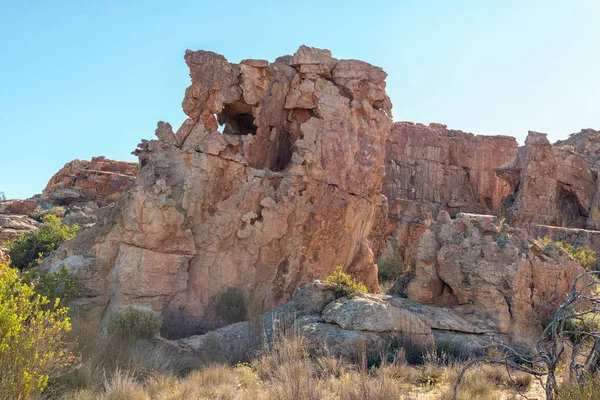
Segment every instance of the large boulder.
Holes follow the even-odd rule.
[[[392,356],[397,347],[404,347],[415,356],[414,361],[435,349],[451,346],[454,351],[464,356],[483,352],[485,347],[495,343],[508,343],[505,335],[479,328],[450,308],[428,306],[416,303],[408,299],[395,296],[375,294],[358,294],[350,298],[340,296],[331,285],[321,281],[314,281],[306,286],[297,290],[290,301],[262,315],[254,322],[246,321],[230,325],[204,334],[165,342],[177,348],[201,358],[216,352],[225,359],[236,360],[243,356],[255,356],[273,343],[285,336],[298,334],[307,340],[309,348],[319,353],[350,361],[364,361],[365,356],[373,358]]]
[[[85,245],[65,244],[46,264],[57,264],[62,256],[78,254],[94,258],[91,264],[97,277],[94,290],[103,292],[87,302],[102,314],[130,304],[147,306],[169,318],[183,315],[190,320],[205,318],[212,298],[231,285],[252,296],[264,311],[290,300],[294,290],[317,278],[325,278],[339,265],[374,291],[378,291],[377,272],[368,240],[384,173],[385,141],[391,126],[391,104],[385,92],[385,71],[357,60],[337,60],[327,51],[302,46],[291,59],[285,58],[273,63],[261,60],[245,60],[238,64],[229,63],[223,56],[208,51],[187,51],[185,56],[192,82],[185,95],[182,108],[189,117],[175,133],[168,123],[160,123],[156,132],[158,140],[143,141],[137,151],[141,168],[135,181],[124,189],[116,205],[104,219],[100,219],[92,240]]]

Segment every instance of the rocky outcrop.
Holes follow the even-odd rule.
[[[562,304],[569,287],[576,277],[584,272],[583,268],[560,247],[553,245],[542,248],[523,231],[498,222],[497,217],[486,215],[460,214],[453,221],[445,211],[441,211],[437,221],[423,235],[419,243],[415,277],[409,284],[407,292],[410,299],[416,302],[437,307],[448,307],[482,331],[508,334],[513,341],[521,342],[537,336],[541,331],[547,318]]]
[[[600,258],[600,231],[594,230],[579,229],[540,225],[533,225],[531,228],[531,235],[535,238],[549,238],[554,242],[558,242],[570,244],[576,248],[579,247],[596,252],[597,258]],[[600,260],[598,260],[593,264],[593,269],[600,271]]]
[[[524,228],[531,232],[535,225],[557,226],[571,228],[597,228],[600,221],[598,186],[597,175],[588,157],[570,150],[551,145],[543,133],[529,132],[525,145],[519,149],[517,156],[514,160],[496,169],[497,175],[511,185],[511,194],[504,199],[503,214],[511,226]]]
[[[12,240],[23,233],[34,232],[38,230],[39,222],[24,215],[14,215],[0,214],[0,246],[6,243],[7,241]]]
[[[10,200],[0,201],[0,244],[13,239],[22,233],[36,231],[43,216],[49,213],[56,215],[62,218],[63,223],[70,225],[88,226],[96,223],[96,213],[98,208],[114,203],[119,197],[126,186],[135,179],[138,167],[137,163],[125,162],[110,160],[103,157],[96,157],[89,161],[75,160],[68,163],[51,178],[42,194],[25,200]]]
[[[159,140],[143,141],[137,151],[141,168],[135,181],[124,190],[115,207],[90,231],[63,245],[44,265],[50,265],[79,254],[88,263],[85,274],[94,276],[94,287],[84,290],[95,295],[84,300],[96,310],[113,310],[128,304],[145,305],[168,316],[184,315],[191,320],[205,317],[210,298],[231,285],[254,297],[265,311],[289,300],[294,290],[316,278],[326,277],[339,265],[376,291],[377,287],[376,268],[367,238],[371,230],[384,172],[385,141],[391,126],[391,104],[385,92],[385,73],[379,68],[357,60],[337,60],[327,51],[302,46],[293,56],[271,63],[261,60],[247,60],[232,65],[221,55],[204,51],[188,51],[185,56],[192,82],[185,95],[182,108],[189,117],[175,133],[168,123],[159,123],[156,133]]]
[[[414,257],[406,252],[406,248],[413,248],[422,233],[441,209],[446,210],[452,215],[461,212],[494,214],[500,209],[503,198],[510,193],[510,186],[496,175],[494,169],[514,159],[517,152],[517,142],[513,137],[476,135],[448,128],[444,125],[432,123],[427,126],[408,122],[397,122],[393,126],[387,141],[385,163],[386,174],[383,184],[383,193],[388,199],[389,222],[378,226],[371,237],[376,259],[390,257],[394,254],[400,254],[408,264],[414,263]]]
[[[126,186],[135,179],[138,171],[138,163],[109,160],[104,157],[93,157],[90,161],[84,160],[74,160],[68,163],[51,178],[37,202],[49,202],[53,205],[61,206],[70,205],[74,203],[83,203],[92,202],[101,207],[116,202]]]
[[[342,297],[329,285],[321,281],[314,281],[297,290],[290,301],[261,316],[255,325],[249,321],[237,323],[208,333],[168,342],[173,346],[201,357],[216,353],[227,359],[233,359],[244,350],[253,349],[259,351],[265,347],[259,345],[261,339],[270,342],[277,340],[282,332],[290,331],[300,333],[316,349],[334,358],[356,361],[366,354],[381,357],[395,347],[410,346],[412,351],[420,351],[424,354],[434,348],[436,340],[440,341],[456,340],[452,335],[461,335],[464,340],[458,343],[467,352],[481,351],[481,344],[490,344],[492,339],[499,341],[507,340],[505,336],[488,334],[462,317],[451,309],[426,306],[407,299],[386,295],[360,294],[350,298]]]
[[[582,129],[580,132],[571,134],[569,138],[557,141],[554,145],[561,148],[579,153],[590,159],[592,162],[596,163],[600,162],[600,131],[589,129]]]
[[[516,156],[517,144],[513,137],[476,135],[455,130],[449,130],[445,125],[437,124],[424,125],[407,122],[394,123],[386,145],[386,174],[383,185],[383,194],[391,200],[398,198],[417,201],[422,204],[431,203],[438,204],[452,215],[461,212],[493,213],[500,209],[503,197],[509,194],[509,186],[495,175],[494,169],[512,160]]]

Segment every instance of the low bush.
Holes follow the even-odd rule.
[[[20,270],[35,267],[39,265],[44,257],[48,255],[62,243],[67,240],[73,238],[79,228],[77,225],[69,226],[62,224],[60,218],[54,215],[49,214],[42,218],[42,223],[38,231],[29,233],[22,234],[12,241],[8,242],[9,255],[11,260],[11,266]]]
[[[17,270],[9,267],[5,264],[0,264],[0,399],[25,399],[37,397],[46,386],[50,375],[69,364],[71,356],[64,342],[64,335],[70,328],[70,321],[67,315],[68,309],[58,306],[58,299],[53,304],[47,298],[36,293],[33,286],[27,284],[22,281]]]
[[[325,279],[325,283],[331,285],[337,292],[343,296],[350,298],[357,294],[363,293],[367,293],[368,291],[366,287],[362,282],[358,282],[347,273],[343,272],[342,267],[338,266],[335,270],[333,274],[329,276]]]
[[[108,324],[108,329],[110,333],[116,334],[128,340],[145,339],[149,339],[155,336],[159,331],[163,321],[160,316],[151,311],[138,309],[133,307],[128,307],[114,313]]]

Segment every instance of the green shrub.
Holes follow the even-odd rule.
[[[363,293],[367,293],[368,291],[366,287],[363,283],[357,282],[348,274],[344,273],[341,266],[338,266],[335,270],[333,274],[329,276],[325,279],[325,283],[331,285],[337,292],[343,296],[350,298],[356,294]]]
[[[247,305],[247,300],[245,295],[240,289],[233,287],[229,287],[211,298],[210,302],[215,312],[216,316],[222,320],[225,324],[230,324],[246,320],[248,312]]]
[[[564,249],[569,255],[580,263],[584,268],[587,272],[591,271],[594,264],[597,260],[596,252],[592,250],[586,249],[582,246],[575,246],[565,242],[558,241],[554,242],[548,237],[538,238],[539,245],[545,248],[547,246],[551,243],[554,243]]]
[[[49,299],[53,305],[57,300],[64,306],[69,304],[71,300],[77,297],[79,294],[78,284],[73,273],[63,265],[54,272],[42,271],[38,268],[33,268],[22,272],[25,283],[34,285],[34,290],[39,294]]]
[[[138,309],[133,307],[128,307],[115,313],[110,320],[108,324],[108,329],[110,333],[116,334],[128,340],[145,339],[149,339],[155,336],[161,328],[163,320],[160,316],[151,311]]]
[[[58,302],[51,303],[47,298],[36,293],[33,286],[23,283],[17,270],[9,267],[5,264],[0,264],[0,399],[27,399],[37,397],[46,386],[50,375],[69,363],[70,355],[64,343],[64,333],[70,330],[70,321],[67,315],[68,309],[58,306]]]
[[[22,234],[13,241],[8,243],[9,255],[11,259],[11,266],[20,270],[37,266],[41,263],[41,260],[58,247],[63,242],[74,237],[79,227],[76,225],[70,227],[61,223],[60,217],[48,214],[42,218],[43,222],[38,231],[29,233]]]

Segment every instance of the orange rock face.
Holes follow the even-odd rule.
[[[425,203],[436,203],[453,215],[459,212],[470,212],[493,213],[499,210],[503,197],[510,193],[510,186],[496,176],[494,169],[515,158],[517,151],[517,144],[515,138],[504,136],[490,136],[478,135],[447,129],[445,125],[433,124],[427,126],[405,122],[394,123],[386,147],[386,176],[384,180],[383,193],[390,199],[400,198]]]
[[[138,163],[109,160],[104,157],[95,157],[90,160],[75,160],[68,163],[51,178],[43,192],[41,197],[59,205],[67,205],[77,202],[86,202],[91,201],[101,206],[114,202],[118,199],[124,189],[135,177],[138,171]]]
[[[391,127],[391,104],[385,92],[385,71],[357,60],[337,60],[327,51],[302,46],[292,57],[281,58],[273,64],[262,60],[247,60],[232,65],[221,55],[204,51],[186,52],[185,58],[193,82],[186,92],[182,107],[189,117],[175,133],[168,123],[159,123],[156,133],[159,140],[143,141],[138,151],[141,168],[136,181],[125,190],[109,217],[98,223],[94,233],[83,233],[57,251],[50,263],[69,257],[74,262],[91,264],[86,274],[95,274],[89,303],[111,311],[128,304],[151,307],[168,318],[184,315],[190,320],[206,318],[212,297],[230,286],[238,287],[266,310],[290,299],[295,289],[317,278],[324,278],[340,265],[372,289],[378,290],[376,268],[367,238],[372,227],[384,172],[385,142]]]
[[[442,307],[451,307],[453,311],[484,331],[506,334],[515,342],[523,342],[536,337],[543,328],[547,319],[563,302],[571,284],[585,270],[556,245],[542,248],[523,231],[500,223],[495,216],[466,214],[460,214],[452,221],[446,211],[441,211],[437,221],[423,235],[419,243],[414,279],[408,285],[408,296],[411,300],[424,304]]]
[[[560,226],[570,228],[583,228],[590,227],[595,229],[600,221],[600,214],[597,207],[597,194],[598,190],[597,173],[593,171],[593,165],[587,157],[576,152],[551,145],[544,134],[530,131],[524,146],[520,148],[516,159],[496,169],[498,175],[511,185],[511,195],[505,201],[505,207],[503,211],[507,218],[507,222],[512,226],[524,228],[531,231],[535,225]]]
[[[414,261],[414,254],[409,256],[405,250],[414,246],[435,215],[442,209],[454,215],[458,212],[486,213],[493,214],[500,209],[504,197],[510,194],[510,185],[496,176],[494,169],[515,158],[517,151],[517,142],[513,137],[475,135],[460,131],[447,129],[446,125],[436,124],[422,125],[409,122],[396,122],[393,126],[387,141],[385,163],[386,173],[383,183],[383,194],[388,198],[389,224],[383,227],[379,224],[371,238],[374,243],[376,259],[398,253],[411,265]],[[389,235],[383,244],[380,237],[385,237],[384,230]]]

